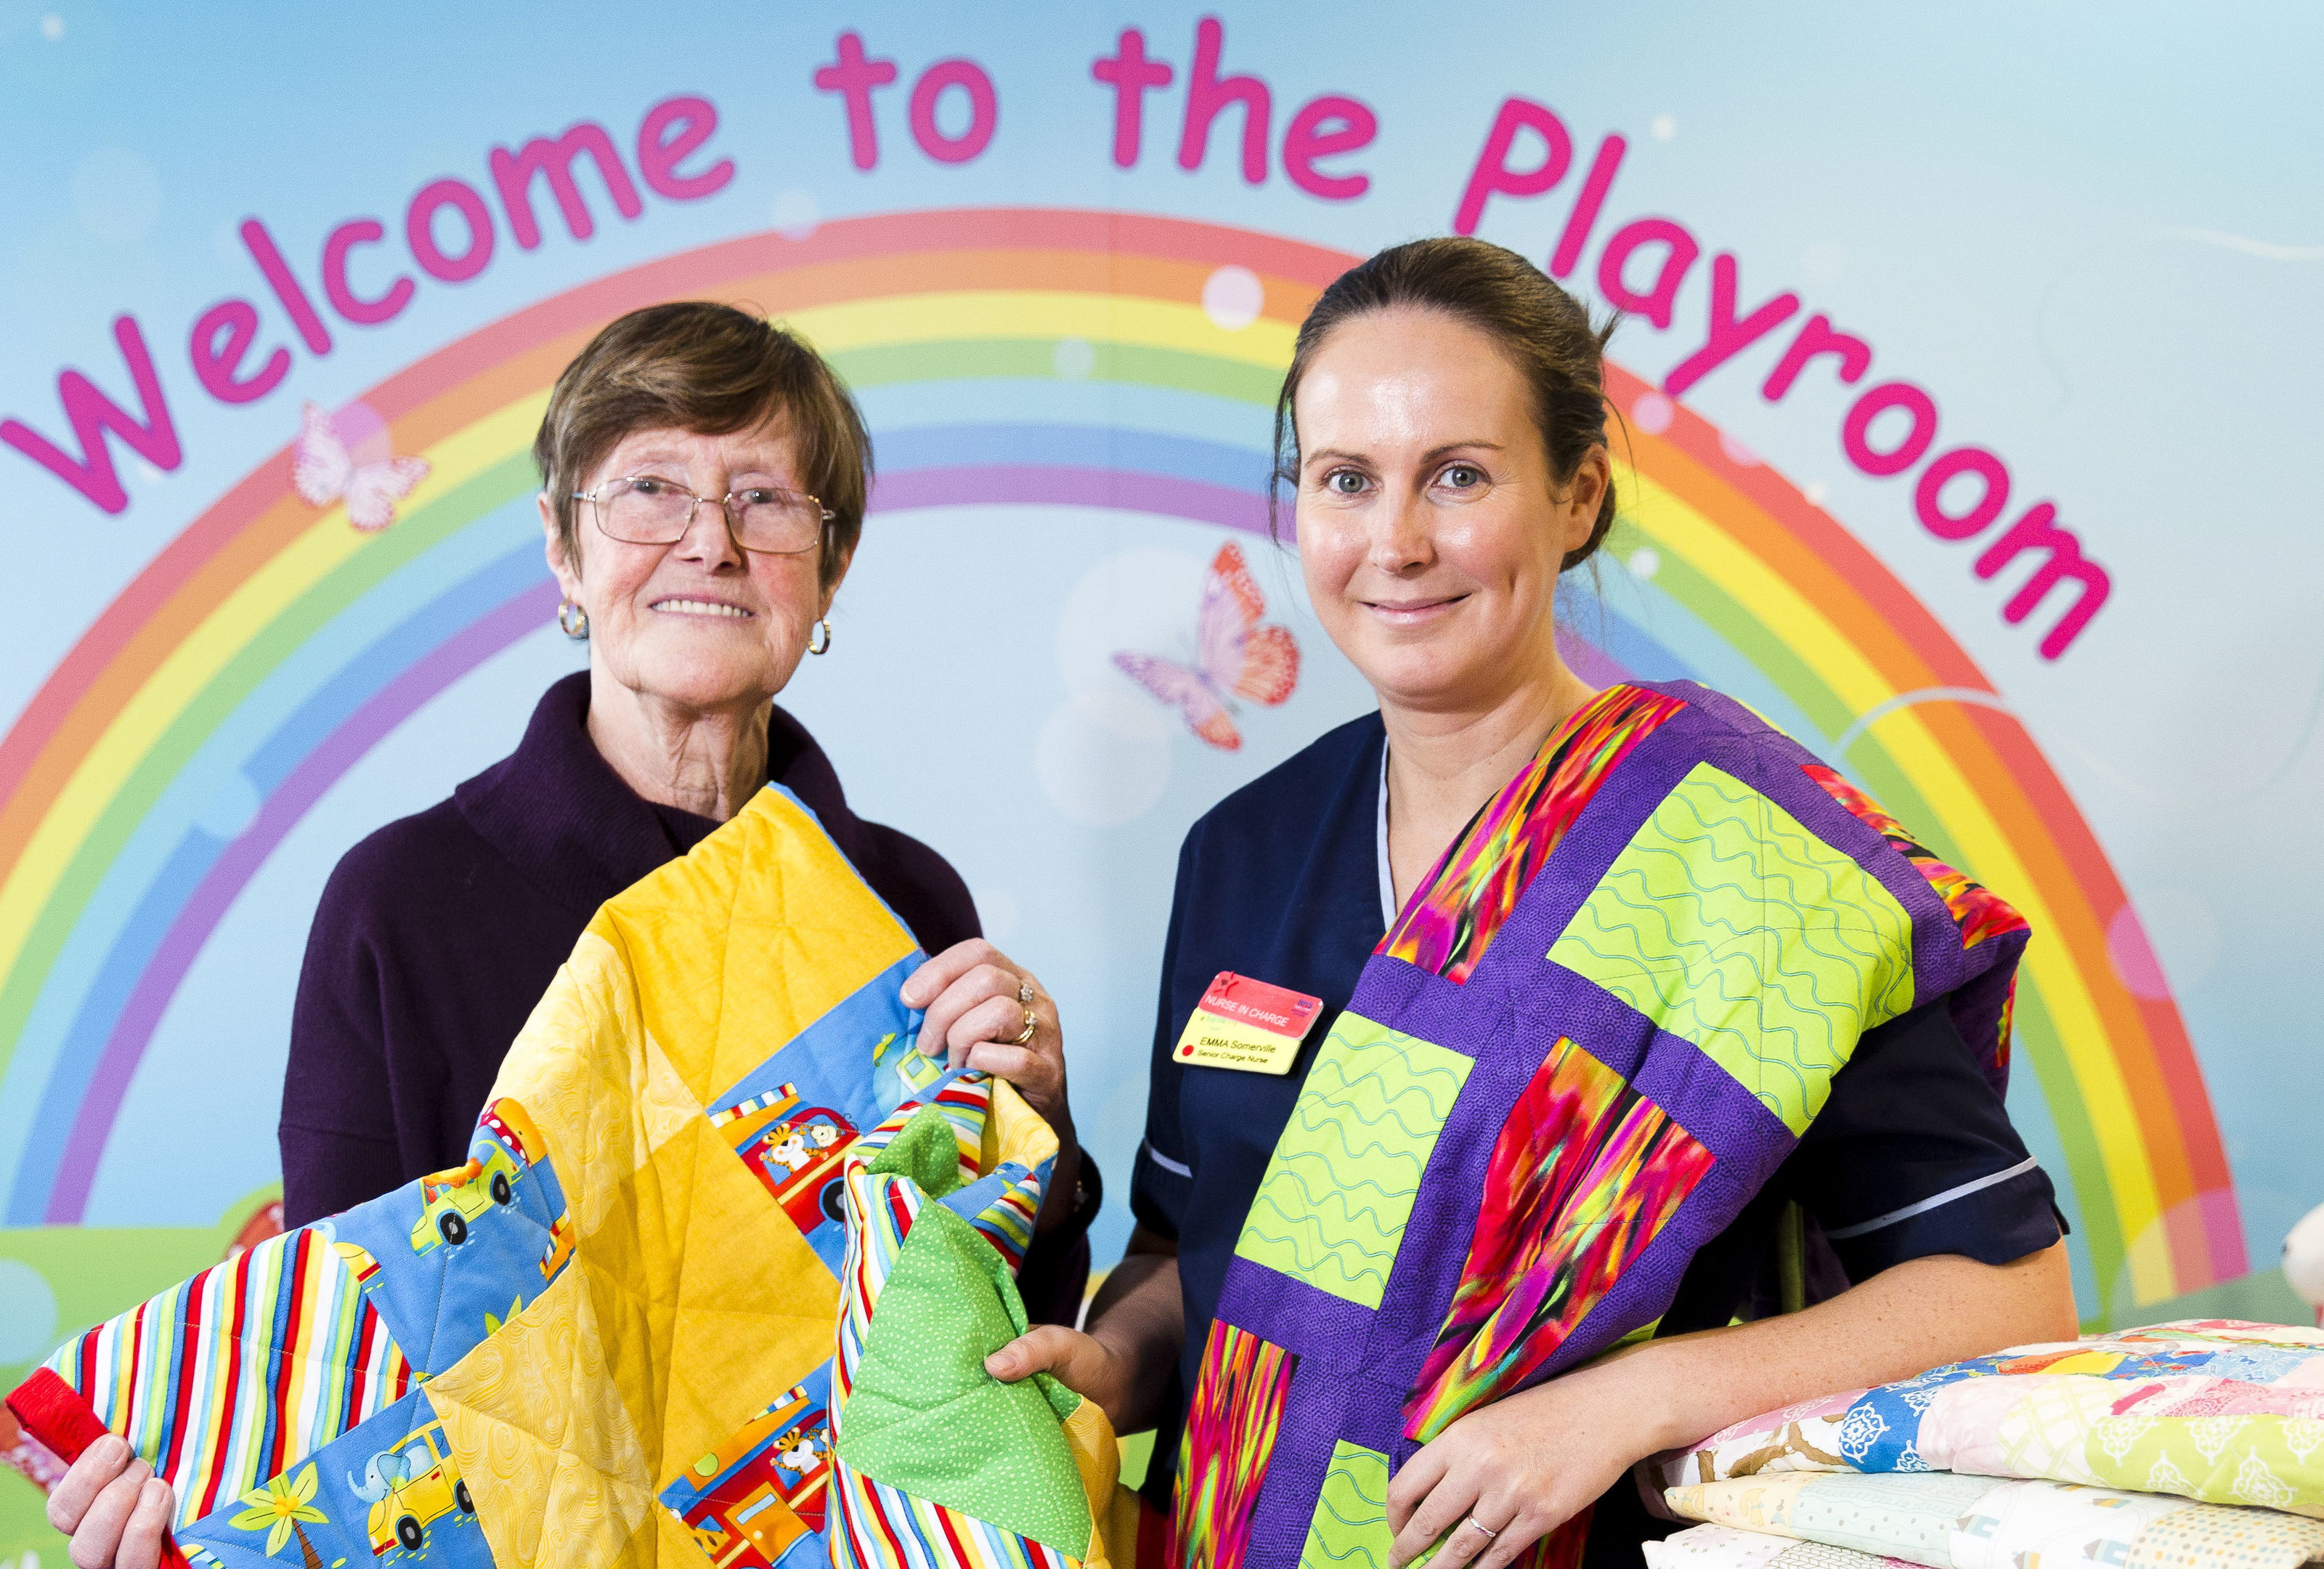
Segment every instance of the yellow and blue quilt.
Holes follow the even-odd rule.
[[[1046,1380],[1000,1386],[981,1363],[1026,1323],[1013,1281],[1057,1149],[1053,1134],[1005,1083],[946,1071],[920,1054],[899,987],[920,958],[913,941],[796,798],[770,787],[717,834],[602,907],[510,1052],[463,1165],[250,1250],[69,1343],[9,1400],[25,1426],[69,1458],[105,1428],[124,1435],[177,1491],[176,1553],[191,1564],[671,1565],[812,1569],[827,1564],[1102,1564],[1119,1500],[1113,1436],[1095,1406]]]

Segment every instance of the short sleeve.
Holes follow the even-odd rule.
[[[1192,1195],[1193,1172],[1180,1120],[1181,1085],[1185,1072],[1173,1058],[1177,1026],[1174,998],[1183,930],[1192,897],[1198,837],[1202,831],[1199,825],[1189,832],[1181,850],[1159,979],[1146,1134],[1137,1153],[1131,1183],[1130,1207],[1136,1222],[1158,1236],[1176,1241]]]
[[[1957,1253],[1997,1266],[2041,1251],[2064,1234],[2051,1182],[2014,1127],[1999,1094],[1987,1082],[1953,1022],[1948,999],[1937,999],[1868,1033],[1831,1083],[1831,1097],[1778,1175],[1777,1186],[1813,1215],[1851,1280],[1858,1282],[1908,1259]]]

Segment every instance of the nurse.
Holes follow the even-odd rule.
[[[1616,517],[1598,332],[1577,303],[1520,256],[1477,240],[1435,239],[1389,249],[1337,280],[1304,323],[1277,408],[1280,479],[1294,485],[1300,566],[1327,633],[1376,689],[1379,710],[1334,730],[1200,819],[1184,842],[1163,968],[1147,1135],[1134,1174],[1135,1234],[1081,1331],[1042,1325],[990,1359],[1004,1380],[1045,1369],[1103,1405],[1121,1432],[1158,1426],[1149,1496],[1175,1488],[1176,1554],[1195,1569],[1352,1557],[1402,1564],[1437,1544],[1436,1565],[1638,1562],[1637,1542],[1664,1533],[1625,1474],[1639,1460],[1786,1403],[2078,1330],[2052,1192],[2004,1111],[2008,996],[2026,926],[2001,900],[1939,862],[1866,797],[1738,705],[1692,683],[1591,687],[1559,654],[1558,582],[1592,557]]]

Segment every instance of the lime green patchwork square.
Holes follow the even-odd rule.
[[[1267,1169],[1237,1245],[1237,1254],[1365,1307],[1379,1307],[1434,1144],[1466,1080],[1472,1063],[1463,1056],[1348,1011],[1341,1016],[1314,1063]]]
[[[1335,1445],[1299,1562],[1300,1569],[1386,1569],[1393,1535],[1387,1518],[1387,1497],[1390,1477],[1387,1456],[1342,1439]]]
[[[1825,1103],[1831,1076],[1848,1060],[1862,1033],[1910,1010],[1914,1001],[1911,918],[1890,892],[1853,860],[1814,836],[1777,804],[1706,762],[1699,765],[1668,795],[1620,854],[1546,956],[1626,1001],[1665,1029],[1694,1043],[1799,1134]]]

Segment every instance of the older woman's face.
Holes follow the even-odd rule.
[[[667,546],[615,541],[598,527],[594,504],[577,501],[577,561],[567,558],[544,497],[549,560],[564,593],[587,614],[592,669],[641,695],[697,711],[751,708],[768,703],[789,680],[845,568],[844,560],[826,588],[818,577],[823,547],[797,555],[745,552],[736,545],[721,506],[700,503],[684,537]],[[626,436],[576,489],[593,493],[613,479],[653,475],[714,499],[753,484],[802,490],[793,442],[781,420],[725,436],[650,429]]]
[[[1296,504],[1298,549],[1311,601],[1330,636],[1384,698],[1419,709],[1451,710],[1489,704],[1501,692],[1554,666],[1554,593],[1564,554],[1586,541],[1609,476],[1600,448],[1565,485],[1554,484],[1524,378],[1488,334],[1439,313],[1396,309],[1354,318],[1333,331],[1310,362],[1294,407],[1301,455]]]

